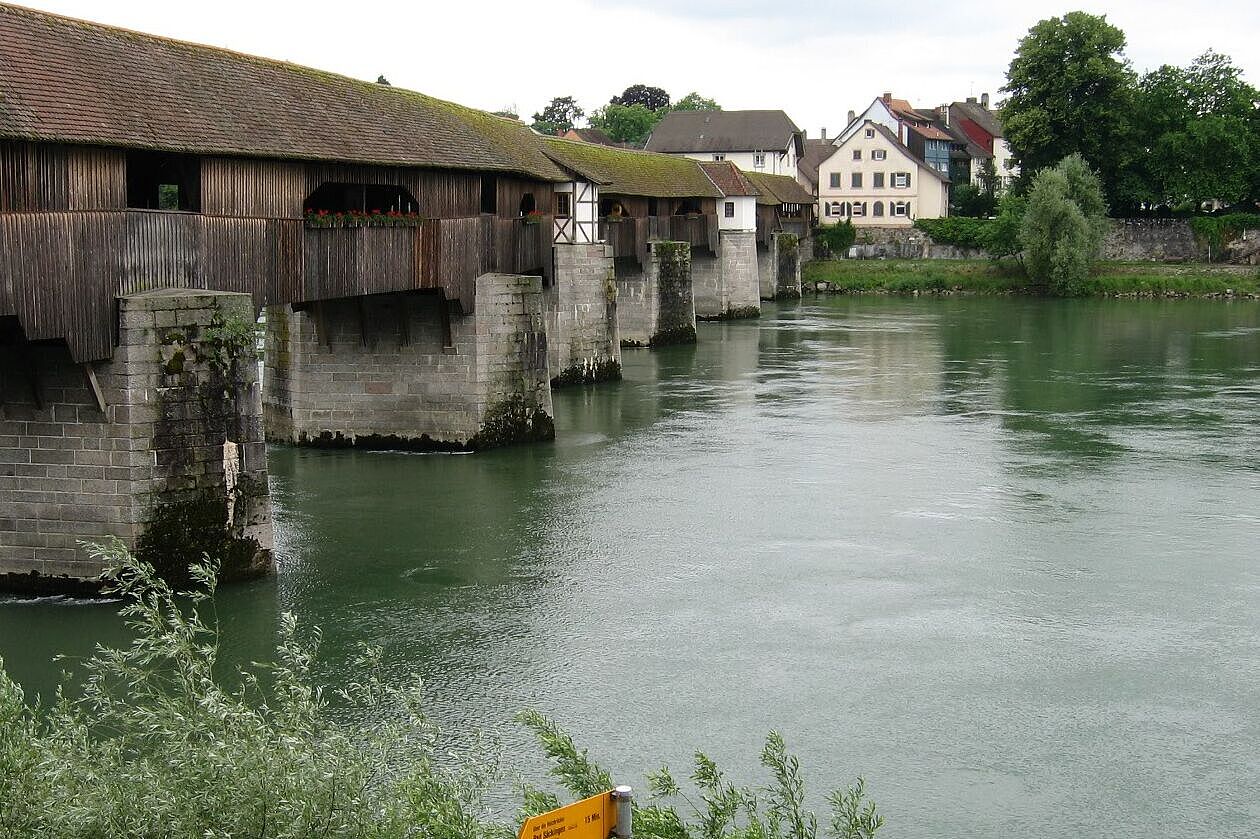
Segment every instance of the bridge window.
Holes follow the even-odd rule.
[[[679,201],[673,215],[700,214],[702,211],[700,199],[694,198],[690,198]]]
[[[627,217],[629,214],[620,200],[608,198],[600,200],[600,213],[601,217],[610,218],[618,218]]]
[[[200,161],[196,156],[189,155],[139,151],[127,152],[126,161],[127,185],[127,205],[132,208],[154,210],[200,212]]]
[[[418,202],[408,190],[401,186],[327,182],[323,184],[307,197],[304,206],[310,212],[345,213],[353,211],[364,213],[395,213],[412,214],[419,212]]]
[[[519,203],[519,213],[521,217],[528,215],[536,210],[536,204],[535,199],[532,193],[526,191],[523,195]]]
[[[480,186],[480,212],[484,214],[497,214],[497,178],[490,176],[482,176]]]

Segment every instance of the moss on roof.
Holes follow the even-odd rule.
[[[284,62],[55,15],[0,3],[0,88],[5,94],[0,114],[0,137],[217,154],[512,172],[544,180],[564,180],[565,174],[546,156],[528,126],[422,94]]]
[[[625,195],[672,198],[705,197],[722,197],[722,193],[705,174],[698,161],[675,156],[603,146],[555,137],[540,137],[546,152],[556,163],[601,186],[601,192]]]
[[[795,179],[789,176],[754,172],[744,172],[745,176],[759,192],[757,204],[811,204],[814,200],[812,194]]]

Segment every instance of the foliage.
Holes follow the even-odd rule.
[[[760,762],[770,773],[772,782],[761,788],[739,787],[729,781],[715,763],[703,753],[696,753],[691,778],[699,794],[694,798],[686,793],[667,766],[649,775],[647,780],[652,804],[634,803],[634,834],[642,839],[817,839],[819,825],[816,815],[805,808],[805,790],[798,760],[788,752],[782,736],[771,731],[763,749]],[[521,715],[520,720],[534,732],[553,764],[550,774],[572,795],[583,797],[608,788],[610,777],[548,719],[534,711]],[[839,839],[871,839],[884,822],[867,796],[862,778],[851,787],[834,791],[827,797],[832,809],[826,835]],[[551,806],[555,797],[533,789],[527,791],[527,803],[540,810]],[[682,803],[681,812],[671,801]]]
[[[669,94],[662,88],[641,84],[635,84],[626,88],[621,95],[611,97],[609,104],[626,107],[640,105],[650,111],[656,111],[668,108],[671,100]]]
[[[583,117],[585,113],[572,96],[554,97],[549,104],[540,112],[534,114],[532,127],[540,133],[548,135],[560,134],[574,127],[575,123]]]
[[[914,226],[928,234],[935,242],[964,248],[983,249],[987,247],[987,231],[990,223],[984,219],[951,216],[937,219],[915,219]]]
[[[821,243],[829,255],[844,256],[853,245],[856,240],[856,229],[851,220],[845,219],[836,224],[820,226],[813,231],[815,242]]]
[[[331,695],[310,678],[319,632],[301,634],[292,615],[281,615],[275,663],[237,671],[230,690],[218,668],[218,634],[213,607],[217,567],[210,561],[192,568],[193,589],[179,596],[116,540],[91,550],[107,567],[108,592],[123,599],[121,612],[136,639],[122,649],[100,648],[84,665],[87,677],[77,700],[60,690],[51,706],[28,706],[22,689],[0,668],[0,833],[7,837],[275,837],[339,836],[378,839],[510,839],[516,830],[488,815],[487,794],[504,781],[495,751],[478,741],[461,754],[440,747],[440,734],[422,713],[419,679],[396,687],[386,683],[381,650],[365,646],[352,666],[359,677]],[[686,817],[663,802],[637,807],[635,833],[645,839],[816,839],[817,822],[806,809],[799,764],[772,733],[761,756],[774,781],[756,790],[731,785],[712,762],[698,753],[694,776],[702,804]],[[585,797],[610,788],[612,778],[551,721],[534,712],[521,718],[535,732],[565,789]],[[869,839],[883,823],[861,782],[832,794],[828,835],[842,839]],[[522,817],[556,807],[556,795],[525,786]],[[691,802],[664,769],[649,778],[649,787],[659,796]]]
[[[1165,65],[1145,75],[1137,86],[1137,130],[1144,153],[1135,164],[1134,179],[1141,184],[1141,199],[1156,205],[1175,206],[1188,203],[1196,207],[1203,202],[1217,198],[1232,203],[1260,196],[1260,137],[1260,92],[1243,80],[1240,71],[1227,56],[1208,50],[1185,68]]]
[[[664,111],[655,112],[638,103],[628,106],[609,104],[597,110],[591,116],[589,124],[602,130],[614,141],[641,146],[664,115]]]
[[[722,110],[721,106],[713,99],[702,96],[697,91],[692,91],[681,98],[672,105],[670,110],[675,111],[718,111]]]
[[[1009,67],[1004,91],[1008,96],[1001,113],[1006,137],[1025,178],[1071,154],[1080,154],[1098,168],[1105,192],[1115,204],[1127,197],[1119,194],[1123,171],[1131,157],[1131,127],[1133,111],[1133,74],[1122,54],[1125,44],[1124,33],[1101,17],[1077,11],[1038,22],[1021,41]]]
[[[1026,269],[1032,282],[1059,296],[1076,296],[1084,293],[1092,264],[1100,252],[1106,225],[1106,207],[1097,177],[1078,154],[1064,159],[1057,167],[1042,170],[1035,175],[1020,233]]]
[[[985,249],[994,260],[1010,257],[1018,257],[1022,250],[1020,234],[1027,205],[1026,198],[1012,193],[1006,193],[999,201],[997,215],[989,223],[986,229]]]
[[[381,650],[365,647],[353,667],[364,676],[333,695],[360,724],[338,724],[329,713],[330,699],[309,677],[319,633],[302,638],[291,614],[282,616],[275,663],[239,672],[237,689],[223,689],[217,668],[217,629],[211,621],[216,568],[210,563],[191,569],[197,586],[181,600],[147,565],[136,561],[116,541],[92,551],[109,564],[110,591],[123,599],[122,614],[137,637],[128,648],[99,650],[86,664],[87,678],[78,700],[59,692],[52,707],[35,711],[25,705],[21,689],[0,668],[0,821],[9,836],[304,837],[318,835],[369,837],[431,836],[457,839],[507,836],[507,829],[484,819],[483,795],[498,776],[478,747],[456,770],[436,767],[437,732],[421,713],[419,681],[392,688],[382,680]]]
[[[1231,213],[1226,215],[1198,217],[1191,219],[1190,223],[1198,241],[1208,248],[1212,259],[1223,259],[1226,246],[1246,230],[1260,230],[1260,214]]]

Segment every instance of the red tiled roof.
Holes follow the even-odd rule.
[[[722,192],[725,197],[757,196],[759,192],[745,175],[731,162],[704,162],[700,164],[705,173]]]
[[[217,154],[514,172],[546,180],[563,180],[566,176],[545,154],[527,125],[409,91],[281,62],[0,4],[0,137]]]

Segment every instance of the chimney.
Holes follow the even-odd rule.
[[[980,104],[987,110],[989,106],[989,93],[985,92],[987,93],[982,93],[980,100]]]
[[[886,104],[891,104],[891,92],[885,92],[882,96],[882,101]]]
[[[825,127],[822,127],[820,130],[821,139],[825,141],[827,138],[827,131]]]
[[[969,104],[976,104],[977,100],[975,96],[970,96],[965,100]]]
[[[949,124],[949,109],[947,105],[939,105],[937,111],[940,119],[948,128]]]
[[[847,113],[847,121],[846,125],[853,123],[856,118],[856,112],[850,109]]]

